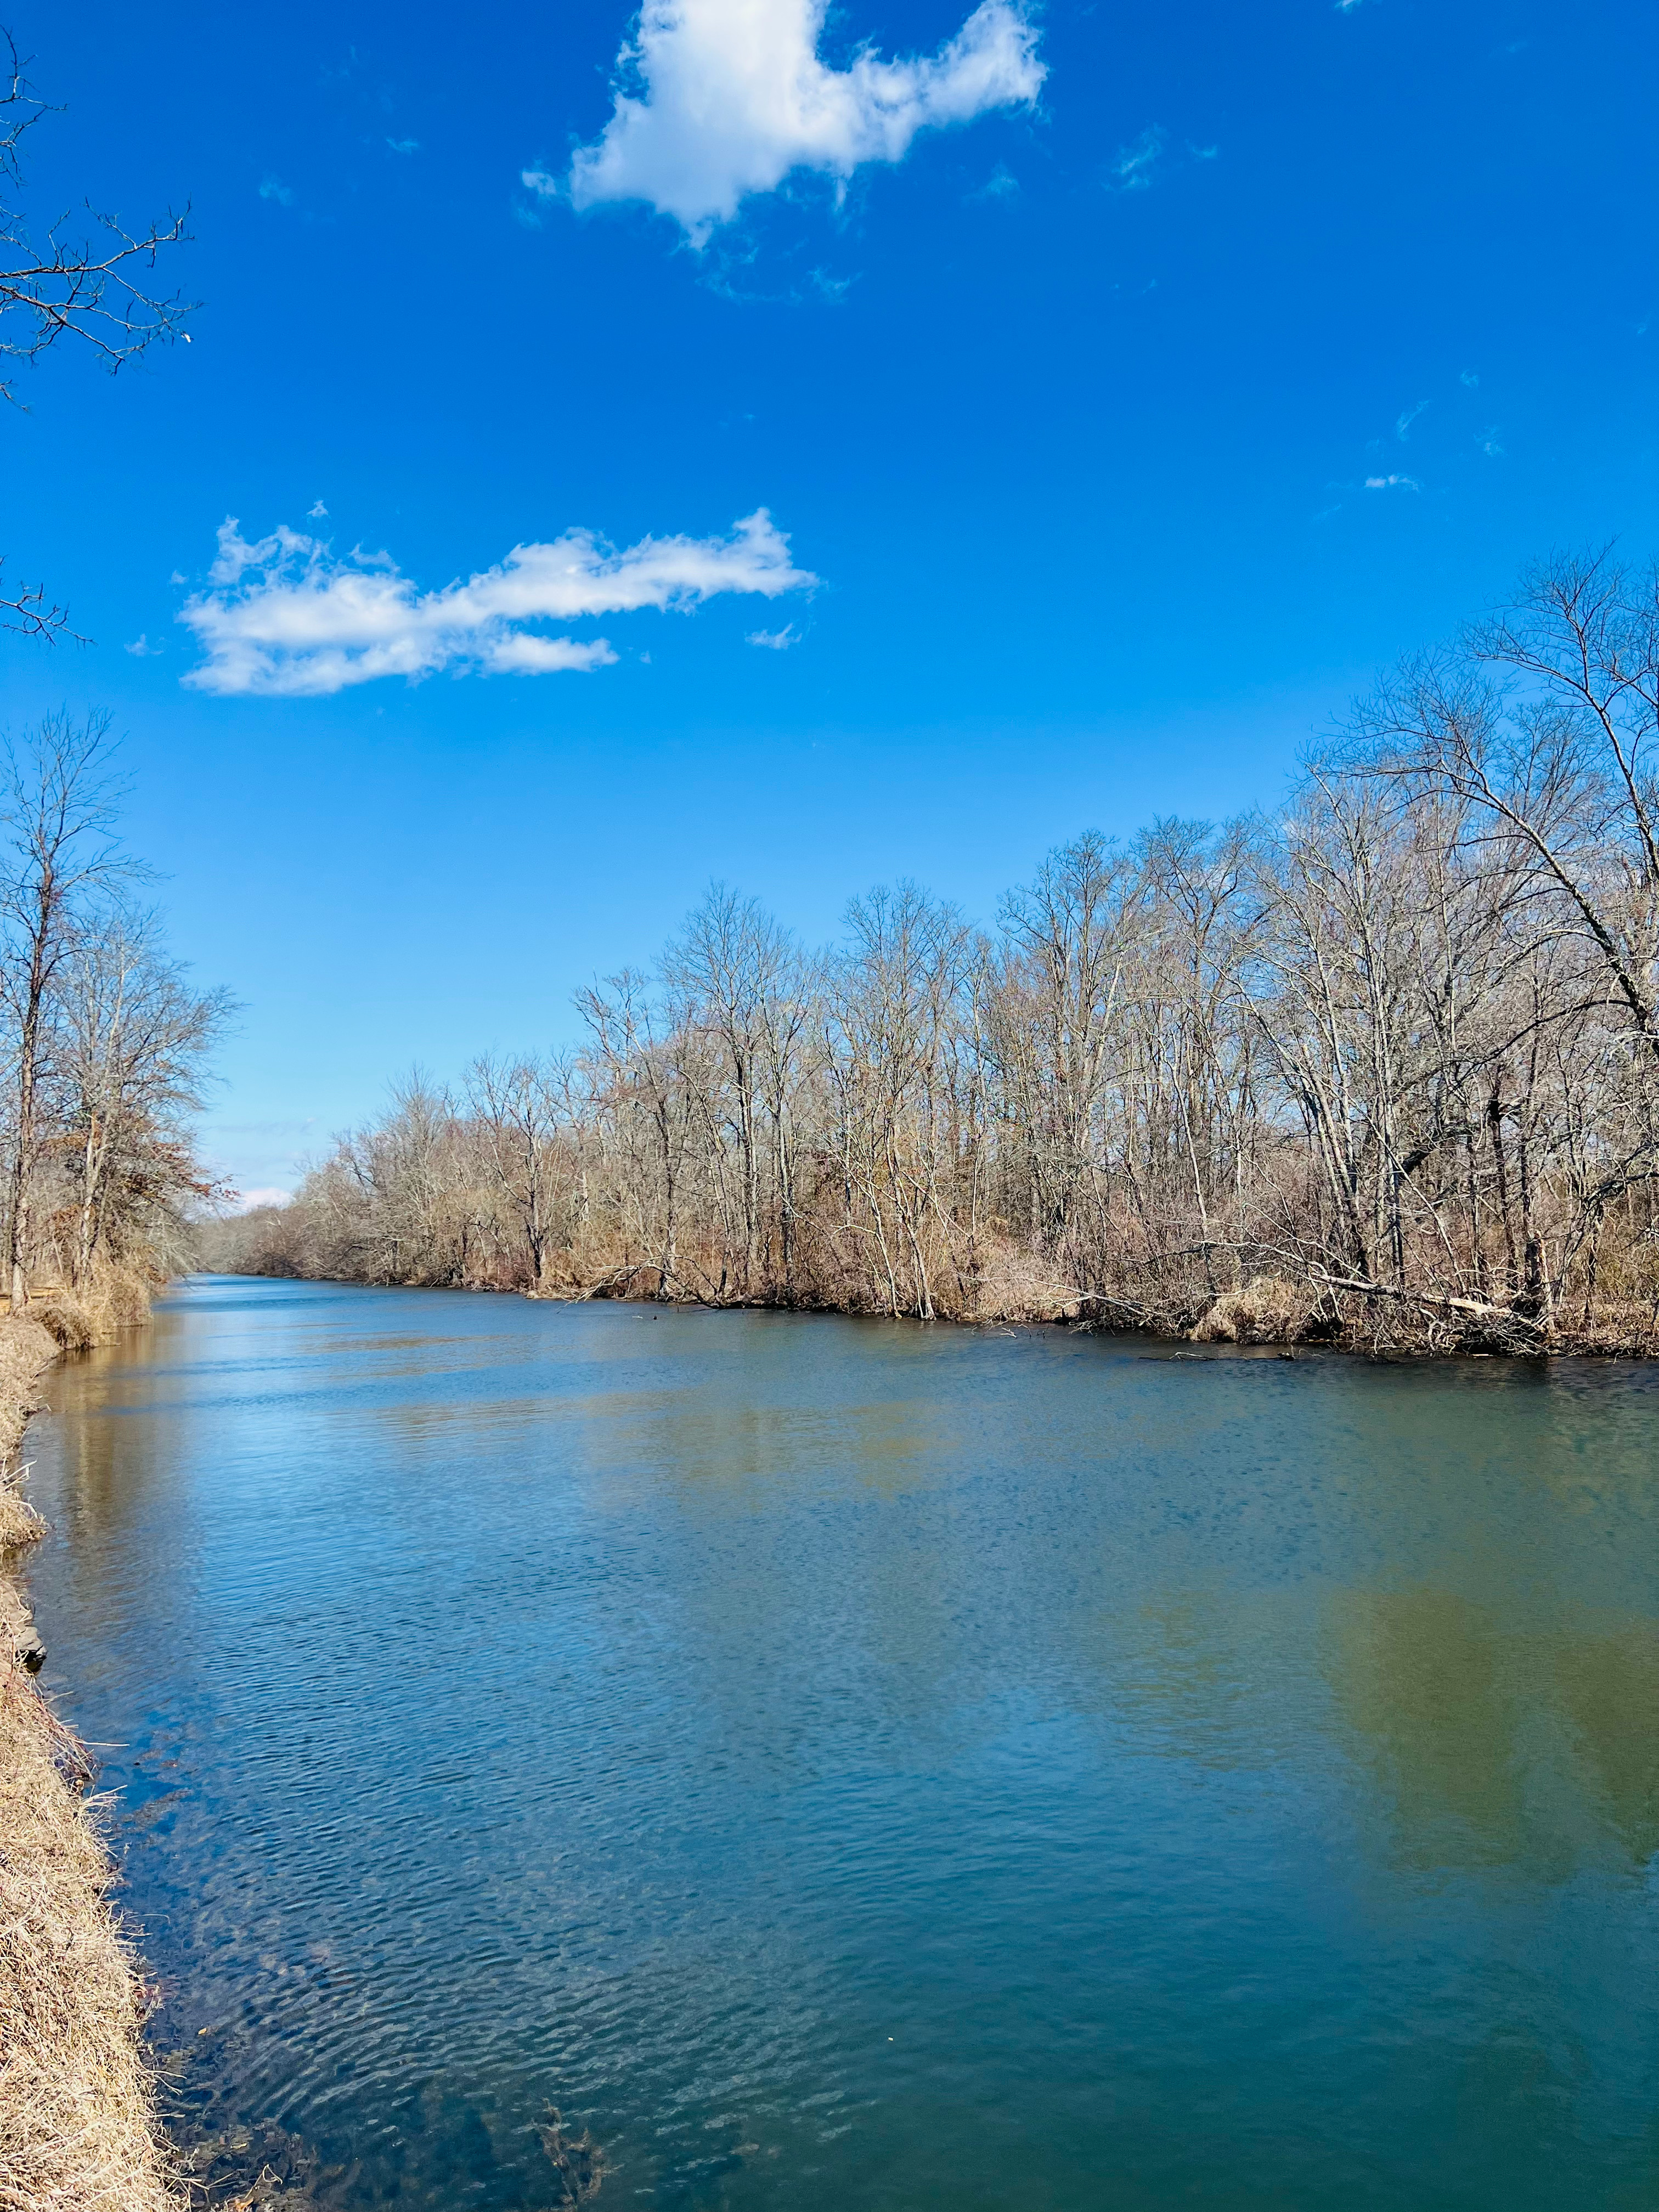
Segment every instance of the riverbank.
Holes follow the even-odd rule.
[[[684,1261],[671,1277],[656,1261],[566,1252],[551,1258],[538,1284],[511,1271],[359,1274],[305,1265],[285,1231],[284,1210],[270,1207],[198,1231],[198,1264],[206,1272],[270,1279],[356,1283],[365,1287],[431,1288],[505,1292],[557,1303],[611,1301],[925,1319],[965,1325],[1052,1324],[1180,1341],[1295,1349],[1306,1346],[1374,1356],[1576,1356],[1647,1359],[1659,1357],[1659,1297],[1562,1301],[1545,1314],[1475,1294],[1437,1295],[1307,1267],[1301,1273],[1243,1270],[1232,1286],[1171,1295],[1138,1281],[1083,1288],[1063,1281],[1039,1260],[1013,1243],[986,1243],[972,1269],[939,1275],[927,1310],[884,1302],[854,1276],[803,1281],[752,1297],[730,1291],[711,1269]]]
[[[968,1311],[938,1308],[927,1319],[960,1326],[1055,1325],[1176,1343],[1230,1344],[1284,1351],[1313,1348],[1374,1357],[1572,1356],[1644,1359],[1659,1358],[1659,1310],[1605,1310],[1547,1325],[1507,1307],[1474,1298],[1425,1297],[1356,1282],[1321,1286],[1261,1275],[1212,1298],[1198,1310],[1153,1307],[1122,1295],[1042,1287],[1034,1276],[1012,1297],[981,1297]],[[774,1299],[702,1299],[672,1294],[667,1303],[882,1317],[882,1310],[868,1304]],[[557,1302],[611,1297],[633,1303],[659,1300],[649,1271],[641,1268],[630,1286],[547,1288],[522,1294]],[[446,1287],[493,1290],[493,1284],[469,1283]]]
[[[51,1328],[27,1316],[0,1318],[0,2212],[179,2212],[185,2200],[172,2182],[141,2039],[147,2001],[138,1964],[109,1900],[117,1872],[100,1830],[88,1751],[51,1711],[31,1679],[40,1650],[16,1573],[23,1554],[46,1528],[19,1489],[18,1451],[29,1416],[40,1408],[40,1379],[64,1347],[93,1341],[94,1321],[59,1300],[43,1309]]]

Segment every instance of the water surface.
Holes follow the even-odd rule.
[[[1659,2195],[1659,1376],[1651,1368],[1194,1356],[1089,1336],[198,1279],[164,1302],[151,1328],[57,1372],[31,1443],[36,1498],[55,1528],[33,1577],[51,1686],[106,1762],[133,1912],[165,1994],[158,2038],[190,2055],[179,2094],[203,2120],[275,2123],[315,2153],[328,2212],[540,2212],[561,2197],[535,2128],[552,2106],[606,2146],[603,2204],[814,2212],[1647,2212]]]

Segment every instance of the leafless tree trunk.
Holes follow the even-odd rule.
[[[6,824],[10,847],[0,899],[9,941],[3,972],[15,1029],[14,1131],[9,1178],[6,1262],[14,1311],[27,1303],[32,1250],[32,1180],[37,1158],[40,1092],[47,1066],[52,992],[75,941],[80,902],[134,872],[120,854],[112,831],[115,806],[108,716],[94,715],[78,724],[60,714],[46,719],[21,748],[9,748],[6,758]]]

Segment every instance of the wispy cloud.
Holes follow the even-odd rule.
[[[1489,457],[1502,457],[1505,450],[1501,441],[1501,426],[1493,425],[1476,434],[1476,441],[1480,450]]]
[[[1420,492],[1421,487],[1418,481],[1409,476],[1397,473],[1369,476],[1364,480],[1364,488],[1370,490],[1401,489],[1414,492]]]
[[[1146,130],[1131,146],[1121,149],[1109,173],[1114,190],[1133,191],[1148,189],[1152,180],[1152,171],[1164,151],[1165,135],[1160,126],[1153,125]]]
[[[981,185],[965,196],[969,203],[981,203],[1008,198],[1018,195],[1021,189],[1019,181],[1005,163],[999,162],[988,179]]]
[[[758,281],[752,274],[763,261],[759,247],[751,244],[746,250],[734,250],[728,238],[715,240],[703,256],[696,277],[700,287],[741,305],[816,302],[839,307],[860,279],[859,272],[839,274],[818,264],[782,283]],[[752,416],[726,416],[722,422],[723,428],[737,419],[753,420]],[[775,272],[779,264],[774,256],[766,265]]]
[[[1407,441],[1412,424],[1423,414],[1431,403],[1425,399],[1401,413],[1395,422],[1395,436],[1399,441],[1404,442]]]
[[[817,56],[828,0],[644,0],[633,40],[621,50],[612,115],[599,141],[578,150],[562,187],[539,167],[524,172],[526,187],[544,195],[564,190],[578,209],[605,202],[642,200],[677,221],[697,247],[752,194],[774,191],[797,168],[828,174],[843,184],[861,164],[902,161],[921,130],[965,123],[992,109],[1034,104],[1047,71],[1036,58],[1037,32],[1019,0],[983,0],[957,33],[933,56],[885,61],[865,46],[845,70],[829,69]]]
[[[532,197],[530,200],[515,199],[512,210],[515,220],[526,228],[537,231],[544,226],[549,205],[560,200],[562,196],[560,181],[543,167],[536,166],[522,169],[520,182]]]
[[[137,639],[125,645],[124,649],[130,654],[137,658],[157,657],[165,651],[165,644],[153,644],[148,640],[147,634],[141,633]]]
[[[320,496],[307,512],[307,520],[320,520],[327,518],[328,511]]]
[[[607,640],[552,635],[530,625],[647,610],[688,610],[718,593],[754,593],[769,599],[813,586],[817,579],[792,564],[788,543],[763,508],[739,521],[725,538],[647,538],[618,552],[585,531],[572,530],[553,543],[520,544],[496,567],[424,593],[383,553],[335,556],[326,544],[283,526],[257,542],[245,541],[234,518],[222,525],[208,588],[190,598],[176,618],[193,632],[207,658],[182,680],[211,694],[317,696],[388,675],[416,679],[440,672],[535,674],[598,668],[617,658]]]
[[[1469,370],[1465,370],[1460,373],[1460,383],[1467,388],[1474,389],[1480,386],[1480,379],[1478,373]]]
[[[793,623],[776,631],[758,630],[747,634],[746,641],[750,645],[775,651],[784,651],[801,641],[801,634]]]
[[[295,191],[274,174],[266,173],[258,188],[258,196],[263,199],[274,202],[286,207],[294,204]]]
[[[390,150],[401,155],[410,155],[420,149],[420,142],[413,137],[396,138],[386,137],[385,143]]]

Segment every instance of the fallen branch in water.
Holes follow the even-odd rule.
[[[537,2130],[562,2185],[561,2205],[580,2206],[599,2194],[606,2169],[604,2153],[586,2129],[577,2135],[566,2129],[557,2107],[550,2107],[550,2120]]]

